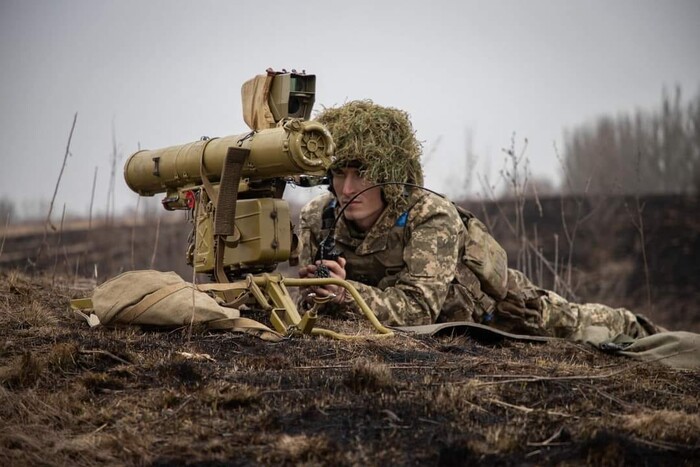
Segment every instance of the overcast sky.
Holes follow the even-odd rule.
[[[94,171],[98,167],[95,210],[104,210],[107,197],[113,129],[121,155],[117,177],[116,203],[119,208],[136,206],[136,196],[125,186],[121,173],[126,158],[140,146],[151,149],[194,141],[203,135],[220,136],[245,132],[240,103],[240,85],[269,67],[303,70],[317,75],[317,108],[365,98],[408,111],[429,158],[425,165],[427,186],[456,196],[465,171],[466,135],[471,131],[480,173],[495,179],[514,132],[518,148],[526,137],[533,175],[557,179],[559,168],[552,143],[561,144],[563,132],[602,115],[652,108],[660,103],[662,88],[680,85],[687,97],[700,91],[700,2],[696,0],[438,1],[198,1],[0,0],[0,138],[2,163],[0,167],[0,197],[16,199],[18,207],[29,210],[52,197],[74,113],[79,115],[68,162],[58,194],[55,213],[65,204],[70,212],[87,214]]]

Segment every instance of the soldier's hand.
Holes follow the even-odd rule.
[[[521,332],[529,334],[540,335],[544,333],[543,331],[541,307],[538,300],[525,301],[519,294],[509,291],[504,299],[497,304],[494,314],[496,320],[494,324],[498,328],[511,332]]]
[[[303,266],[298,269],[298,274],[300,278],[316,278],[320,266],[323,265],[328,273],[325,277],[329,277],[339,279],[345,279],[346,275],[345,267],[346,263],[346,259],[340,256],[337,261],[329,260],[324,260],[318,261],[314,264]],[[308,288],[304,288],[301,292],[303,296],[313,293],[320,297],[324,297],[335,294],[334,302],[341,303],[345,300],[345,288],[334,285],[327,285],[325,286],[313,286]],[[311,301],[310,297],[307,301]]]
[[[315,265],[307,265],[300,267],[298,270],[298,274],[300,278],[311,278],[315,277],[317,268]]]
[[[332,277],[340,279],[345,279],[346,275],[345,267],[346,263],[346,258],[342,257],[338,257],[337,261],[329,260],[321,260],[316,262],[316,267],[322,264],[328,268]]]
[[[304,278],[316,278],[317,267],[314,265],[307,265],[301,266],[298,270],[298,276],[303,279]],[[315,293],[315,287],[305,287],[300,287],[299,292],[303,299],[304,306],[310,308],[313,304],[313,298],[308,294]]]
[[[330,260],[321,260],[316,262],[316,267],[322,265],[326,267],[329,274],[329,277],[344,280],[346,277],[345,264],[346,266],[346,259],[341,256],[336,261]],[[334,302],[341,303],[344,301],[345,295],[345,288],[335,285],[327,285],[322,287],[316,287],[315,292],[320,296],[327,296],[331,294],[335,294]]]

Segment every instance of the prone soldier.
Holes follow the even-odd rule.
[[[457,208],[451,201],[422,187],[421,146],[416,137],[407,113],[398,109],[380,106],[366,100],[349,102],[339,107],[325,109],[316,119],[328,128],[335,142],[335,158],[329,170],[330,192],[311,200],[302,210],[300,222],[300,277],[314,277],[321,271],[331,277],[347,280],[356,288],[380,321],[388,325],[404,326],[456,321],[467,321],[487,324],[506,331],[582,340],[592,327],[612,337],[621,333],[637,339],[660,330],[643,317],[622,308],[612,308],[604,305],[571,303],[554,292],[537,287],[521,272],[508,268],[504,251],[474,216]],[[329,285],[303,289],[298,306],[307,308],[314,297],[333,297],[322,306],[329,312],[357,313],[355,303],[340,286]],[[328,243],[334,243],[335,254],[327,257]]]

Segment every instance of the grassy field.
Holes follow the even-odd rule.
[[[700,456],[700,374],[605,354],[586,346],[567,342],[535,343],[504,341],[487,343],[463,336],[422,337],[400,336],[381,340],[339,341],[322,338],[294,338],[271,344],[245,334],[178,330],[155,332],[132,328],[91,328],[68,312],[70,298],[88,296],[94,283],[53,275],[31,277],[17,272],[0,272],[0,465],[349,465],[696,465]],[[322,326],[351,332],[369,332],[365,322],[345,322],[324,318]]]

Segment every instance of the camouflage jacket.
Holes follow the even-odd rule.
[[[553,292],[537,287],[523,273],[507,268],[507,290],[504,296],[490,296],[483,290],[490,290],[469,267],[468,249],[487,250],[487,238],[470,236],[470,230],[452,203],[438,195],[413,191],[409,196],[406,210],[398,214],[386,209],[368,233],[355,232],[342,217],[337,222],[335,235],[336,245],[346,259],[346,277],[357,289],[379,320],[388,325],[418,325],[436,322],[461,321],[481,322],[511,332],[554,336],[580,340],[592,329],[604,329],[611,336],[621,333],[638,338],[658,331],[653,323],[623,308],[611,308],[604,305],[571,303]],[[324,225],[324,211],[330,207],[333,219],[340,209],[334,206],[334,197],[329,193],[311,200],[302,210],[300,224],[301,264],[312,264],[320,242],[328,233],[330,225]],[[341,305],[326,304],[326,307],[340,307],[343,311],[358,312],[354,301]]]
[[[494,301],[481,291],[478,278],[461,262],[467,233],[458,212],[450,201],[431,193],[414,191],[408,195],[408,205],[405,211],[398,214],[389,209],[385,210],[370,231],[364,233],[356,232],[341,216],[336,226],[335,237],[336,245],[346,259],[346,278],[355,287],[381,322],[391,325],[417,325],[443,321],[467,320],[479,322],[494,309]],[[340,208],[334,206],[335,198],[329,193],[313,199],[302,209],[299,234],[302,245],[299,264],[312,264],[320,242],[327,235],[330,225],[324,225],[323,213],[330,205],[336,217]]]

